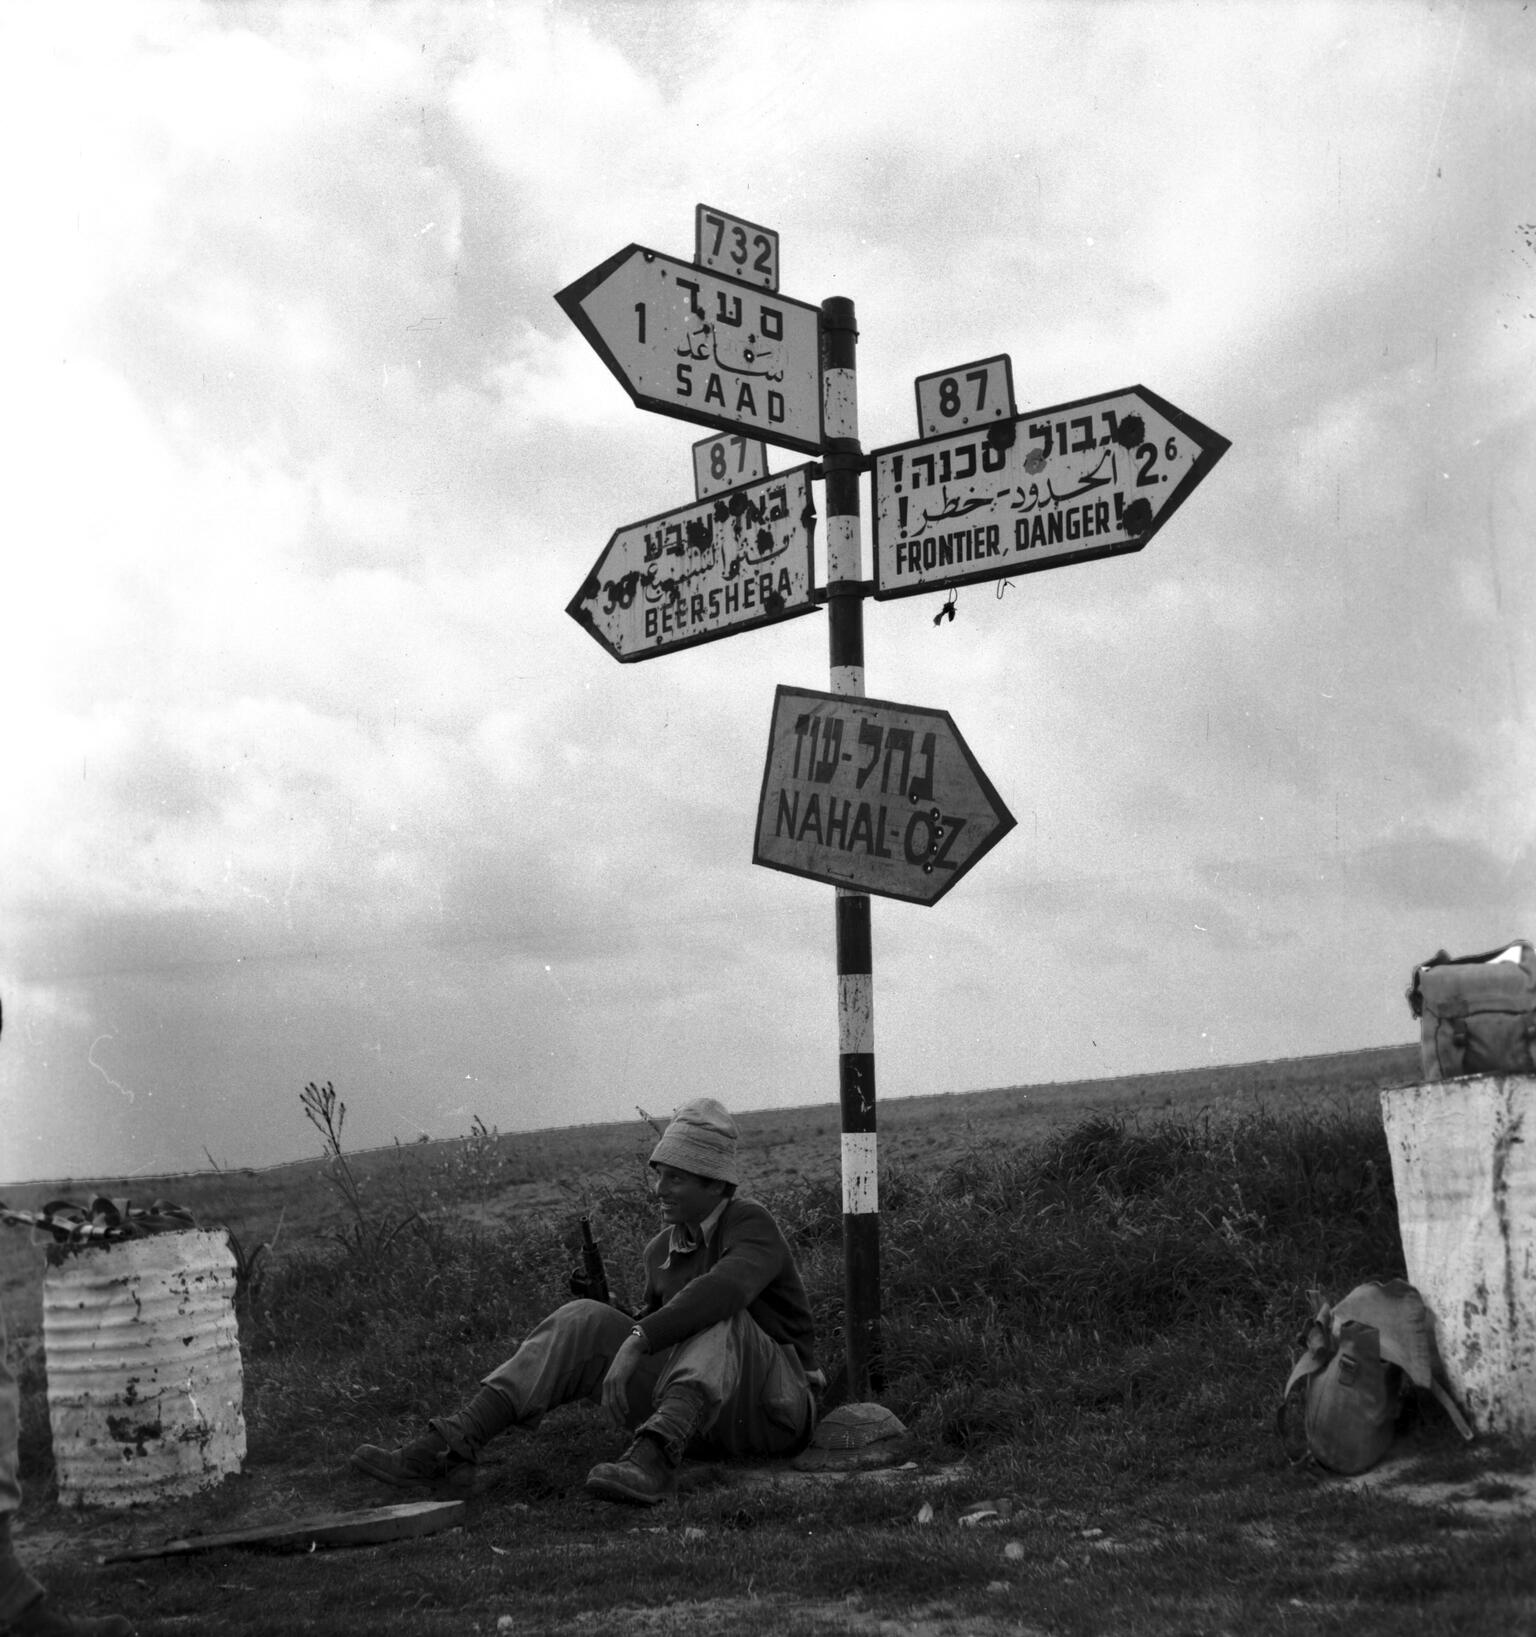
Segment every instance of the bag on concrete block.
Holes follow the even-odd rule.
[[[1420,1020],[1421,1068],[1426,1082],[1472,1075],[1536,1074],[1536,950],[1529,941],[1520,940],[1505,947],[1474,956],[1454,958],[1443,950],[1415,969],[1407,997],[1412,1015]]]
[[[1277,1429],[1293,1460],[1311,1459],[1332,1472],[1351,1476],[1369,1470],[1387,1453],[1415,1388],[1427,1389],[1439,1401],[1465,1440],[1474,1435],[1439,1378],[1430,1315],[1415,1287],[1397,1279],[1360,1285],[1334,1306],[1324,1303],[1302,1337],[1305,1351],[1290,1373],[1277,1413]],[[1292,1392],[1303,1381],[1306,1386],[1304,1417],[1305,1450],[1295,1450],[1286,1423]]]

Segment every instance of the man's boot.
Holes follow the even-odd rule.
[[[650,1431],[639,1432],[618,1461],[600,1463],[589,1472],[585,1486],[590,1493],[604,1499],[639,1505],[655,1505],[674,1494],[677,1486],[677,1463],[670,1460],[661,1440]]]
[[[424,1434],[393,1451],[372,1445],[360,1446],[349,1459],[352,1467],[398,1488],[433,1488],[443,1485],[464,1489],[472,1488],[478,1455],[483,1446],[518,1419],[511,1398],[498,1387],[484,1386],[453,1416],[431,1419]]]
[[[429,1428],[421,1436],[393,1450],[369,1444],[362,1445],[351,1454],[349,1465],[373,1478],[401,1489],[435,1489],[446,1486],[468,1490],[473,1484],[475,1461],[450,1446],[446,1438],[434,1428]]]
[[[691,1383],[677,1385],[667,1391],[618,1461],[601,1463],[590,1471],[586,1483],[587,1491],[602,1498],[643,1505],[654,1505],[676,1493],[678,1469],[689,1439],[709,1421],[709,1407],[701,1391]]]

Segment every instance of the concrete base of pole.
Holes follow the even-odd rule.
[[[1536,1434],[1536,1077],[1492,1076],[1430,1083],[1382,1091],[1381,1105],[1393,1171],[1408,1280],[1417,1287],[1434,1317],[1448,1384],[1478,1431],[1521,1437]]]

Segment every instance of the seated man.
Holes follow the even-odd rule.
[[[353,1467],[400,1488],[468,1481],[480,1448],[509,1425],[530,1429],[554,1406],[583,1398],[597,1401],[634,1436],[620,1459],[593,1467],[585,1487],[605,1499],[651,1505],[672,1494],[685,1448],[712,1455],[777,1457],[796,1453],[810,1441],[816,1409],[807,1373],[815,1371],[812,1317],[801,1277],[783,1236],[769,1212],[754,1201],[737,1199],[736,1121],[718,1101],[706,1098],[684,1105],[670,1122],[649,1159],[666,1228],[644,1250],[645,1300],[637,1321],[604,1302],[581,1299],[567,1303],[541,1322],[456,1414],[432,1419],[423,1434],[395,1451],[365,1444],[350,1457]]]

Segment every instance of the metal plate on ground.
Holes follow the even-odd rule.
[[[110,1563],[189,1554],[235,1546],[281,1552],[306,1551],[323,1547],[370,1545],[434,1533],[461,1523],[466,1503],[458,1500],[413,1502],[356,1511],[325,1514],[229,1532],[174,1539],[152,1547],[138,1548],[102,1557],[101,1562]]]

